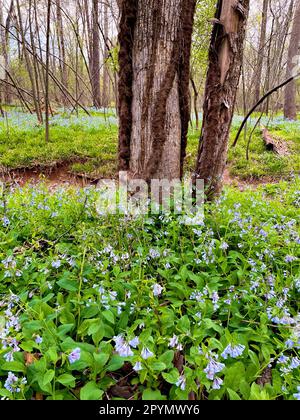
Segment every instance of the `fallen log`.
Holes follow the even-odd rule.
[[[272,137],[269,131],[265,128],[263,128],[262,131],[262,136],[265,144],[268,151],[272,151],[280,156],[288,156],[289,154],[289,150],[286,142],[280,139]]]

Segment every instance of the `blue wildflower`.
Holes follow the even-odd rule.
[[[25,385],[27,382],[26,378],[22,378],[21,380],[15,375],[11,372],[9,372],[8,375],[8,377],[5,382],[4,386],[8,391],[18,393],[21,391],[20,385]]]
[[[53,261],[51,265],[53,266],[51,267],[58,269],[61,265],[61,261],[60,260],[56,260],[54,261]]]
[[[285,346],[290,349],[294,347],[296,343],[292,340],[290,339],[285,342]]]
[[[135,362],[137,363],[133,366],[133,370],[136,372],[140,372],[139,371],[143,370],[143,368],[141,362]]]
[[[226,242],[222,242],[220,246],[220,249],[224,251],[226,251],[229,247],[229,246]]]
[[[129,342],[129,345],[134,348],[136,349],[138,346],[140,342],[138,337],[135,337],[134,339]]]
[[[289,360],[289,358],[287,356],[281,355],[278,360],[279,363],[282,364],[286,364]]]
[[[121,335],[114,337],[114,340],[116,344],[115,347],[116,352],[122,357],[130,357],[134,355],[134,354],[131,349],[129,344],[125,341],[123,336]]]
[[[294,357],[291,362],[290,369],[297,369],[300,365],[300,359],[298,357]]]
[[[79,360],[80,360],[81,354],[81,349],[79,348],[74,349],[69,355],[68,358],[70,363],[72,364]]]
[[[182,374],[179,379],[176,383],[177,388],[178,386],[183,392],[186,388],[186,379],[184,375],[185,374]]]
[[[230,344],[231,345],[228,345],[224,351],[221,356],[225,359],[229,358],[227,357],[229,356],[233,358],[235,358],[240,357],[243,353],[245,349],[245,346],[241,345],[234,346]]]
[[[300,385],[299,387],[298,385],[297,390],[299,392],[294,394],[294,398],[297,400],[300,400]]]
[[[153,287],[153,294],[156,298],[157,297],[161,296],[163,289],[163,287],[158,284],[155,284]]]
[[[141,353],[142,358],[145,360],[146,360],[154,356],[154,354],[147,348],[143,348],[142,352]]]
[[[224,381],[223,380],[219,378],[215,378],[212,386],[212,389],[217,390],[221,389],[221,385],[222,386]]]
[[[218,362],[211,358],[210,358],[209,362],[207,366],[204,370],[204,371],[207,375],[207,379],[212,380],[216,379],[215,378],[215,375],[220,372],[225,368],[225,364],[221,363]]]
[[[43,341],[42,336],[41,338],[38,334],[35,339],[36,344],[41,344]]]

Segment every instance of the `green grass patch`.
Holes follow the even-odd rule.
[[[44,137],[44,128],[37,124],[35,117],[15,111],[10,112],[7,119],[0,119],[0,168],[4,171],[41,166],[46,167],[61,163],[70,163],[70,169],[73,173],[86,175],[92,178],[97,178],[115,175],[117,155],[117,139],[118,133],[116,119],[112,111],[108,110],[104,117],[103,112],[92,110],[92,116],[88,117],[81,111],[78,117],[65,113],[58,114],[51,120],[50,141],[46,145]],[[300,172],[300,121],[288,122],[278,117],[268,124],[271,134],[287,142],[290,152],[289,156],[281,157],[271,152],[266,151],[259,128],[254,132],[249,151],[249,160],[246,159],[246,148],[248,139],[241,135],[238,145],[235,149],[229,148],[228,163],[231,175],[245,180],[267,178],[277,179],[288,177],[290,173]],[[199,142],[200,132],[190,129],[188,137],[187,156],[185,164],[186,171],[194,171]],[[237,117],[234,120],[230,138],[231,146],[241,120]],[[253,121],[248,130],[248,137],[252,129]],[[266,126],[268,121],[263,121]]]

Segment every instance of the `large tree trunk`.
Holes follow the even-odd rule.
[[[265,56],[266,42],[267,23],[269,0],[263,0],[263,6],[262,17],[260,37],[259,47],[256,68],[254,72],[254,97],[253,104],[257,103],[260,98],[261,93],[262,75],[263,65]]]
[[[300,0],[298,0],[296,4],[296,9],[294,18],[292,31],[289,49],[288,55],[287,72],[287,79],[291,77],[298,62],[298,57],[300,53]],[[285,90],[285,97],[284,112],[285,118],[292,120],[296,120],[297,118],[296,95],[297,93],[296,84],[296,80],[294,80],[288,84]]]
[[[101,108],[101,103],[100,80],[100,43],[99,20],[99,0],[93,0],[92,17],[92,52],[91,61],[92,67],[90,72],[91,74],[91,79],[93,99],[93,106],[97,108]]]
[[[240,77],[243,58],[243,50],[247,19],[249,11],[249,0],[231,0],[225,1],[219,0],[217,5],[216,18],[219,22],[215,23],[212,35],[209,54],[209,65],[206,83],[202,131],[196,167],[196,178],[204,179],[207,190],[208,198],[212,198],[215,194],[219,193],[222,187],[222,178],[226,166],[229,132],[234,111],[237,89]]]
[[[119,79],[119,113],[120,123],[119,146],[119,164],[120,170],[130,171],[132,176],[148,180],[153,179],[177,179],[182,176],[189,119],[189,74],[191,41],[194,13],[196,0],[124,0],[120,2],[121,8],[121,19],[119,36],[120,48],[119,62],[120,66]]]

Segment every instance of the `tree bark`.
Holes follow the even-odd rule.
[[[6,76],[5,58],[6,52],[6,46],[7,48],[5,37],[4,21],[3,14],[4,5],[2,0],[0,0],[0,53],[0,71],[1,75],[4,74],[4,79]],[[5,91],[9,88],[6,84],[1,82],[0,85],[0,104],[4,102],[5,102]]]
[[[61,0],[56,0],[56,4],[57,32],[57,40],[59,52],[59,67],[60,71],[61,81],[64,86],[68,87],[68,73],[66,63],[66,54],[64,34],[64,29],[62,16],[61,5]],[[64,93],[62,96],[62,101],[65,107],[68,103],[67,97]]]
[[[100,80],[100,44],[99,21],[99,0],[93,0],[92,17],[92,53],[91,62],[92,66],[91,73],[91,77],[93,100],[93,106],[97,108],[101,108],[101,103]]]
[[[46,38],[46,57],[45,80],[45,141],[48,142],[49,140],[49,123],[50,101],[50,94],[49,90],[50,88],[49,83],[50,79],[49,75],[50,67],[49,69],[50,63],[50,36],[51,14],[51,1],[53,0],[47,0],[47,15]]]
[[[119,56],[119,117],[120,121],[119,144],[119,166],[120,170],[130,171],[131,176],[147,180],[154,179],[177,179],[182,177],[190,110],[189,99],[189,80],[191,39],[195,6],[196,0],[124,0],[120,2],[121,8],[121,18],[119,34],[120,51]]]
[[[33,99],[36,115],[37,113],[37,118],[40,123],[42,123],[43,119],[40,104],[37,99],[36,86],[32,65],[27,48],[27,43],[23,26],[22,15],[20,4],[19,0],[17,0],[16,3],[17,7],[18,21],[18,30],[20,34],[21,38],[22,48],[23,46],[23,52],[29,77],[31,83]]]
[[[246,25],[249,9],[249,0],[231,0],[225,1],[219,0],[217,5],[216,16],[217,21],[213,30],[209,53],[209,65],[207,77],[203,110],[203,122],[196,168],[195,178],[201,179],[205,181],[208,199],[219,193],[222,188],[222,178],[226,165],[229,134],[234,111],[237,90],[241,73]]]
[[[254,98],[253,103],[257,103],[260,97],[261,92],[262,76],[263,65],[265,56],[266,38],[268,16],[268,12],[269,0],[263,0],[263,6],[262,19],[260,37],[258,54],[257,59],[257,66],[254,72]]]
[[[29,0],[29,14],[28,18],[30,37],[30,45],[34,55],[33,54],[32,60],[33,78],[35,85],[36,95],[36,99],[37,103],[40,108],[40,113],[42,121],[43,123],[43,117],[41,109],[41,105],[40,88],[39,78],[40,74],[39,73],[38,62],[36,58],[35,57],[37,54],[36,46],[34,36],[33,22],[32,21],[33,13],[32,0]]]
[[[104,56],[103,75],[103,79],[102,100],[102,104],[105,109],[109,106],[109,85],[110,83],[109,70],[108,66],[107,61],[109,57],[108,45],[109,31],[108,10],[108,4],[104,2],[103,7],[103,22],[104,30],[103,28],[104,36]]]
[[[3,0],[1,0],[0,5],[2,20],[1,25],[1,45],[2,43],[1,54],[3,54],[5,73],[5,77],[4,98],[4,102],[9,105],[12,101],[12,93],[10,88],[8,84],[9,78],[7,73],[9,70],[9,38],[8,33],[10,29],[12,17],[14,12],[14,0],[11,0],[7,15],[6,21],[4,26],[4,20],[3,16],[4,4]]]
[[[293,25],[289,48],[288,54],[287,71],[287,79],[292,76],[297,63],[299,62],[299,58],[296,57],[300,55],[300,0],[298,0],[296,4],[296,9],[294,17]],[[295,79],[286,86],[285,93],[284,114],[285,118],[292,120],[297,120],[296,94],[297,96],[296,81]]]

